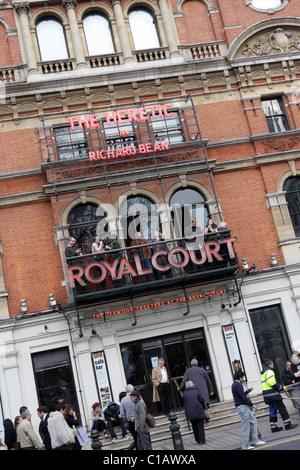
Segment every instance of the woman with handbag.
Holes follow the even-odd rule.
[[[204,422],[204,416],[205,400],[198,389],[194,385],[190,380],[186,382],[185,387],[186,387],[182,394],[182,397],[186,415],[187,420],[189,420],[192,426],[193,431],[196,443],[202,445],[206,443],[205,439]]]

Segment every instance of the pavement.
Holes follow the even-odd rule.
[[[241,450],[241,424],[239,423],[222,428],[207,430],[205,433],[206,441],[206,445],[200,445],[195,442],[192,432],[182,436],[182,439],[184,450]],[[298,425],[295,429],[285,430],[280,415],[278,415],[277,427],[283,427],[282,431],[276,433],[272,433],[270,427],[269,418],[267,417],[257,418],[258,428],[261,435],[260,440],[267,442],[265,443],[272,442],[285,438],[290,438],[294,436],[300,436],[300,418],[298,410],[292,409],[289,414],[290,414],[291,422]],[[157,442],[153,442],[152,445],[153,450],[167,451],[174,450],[173,441],[169,440],[167,441]],[[257,448],[263,448],[263,446],[258,446]]]

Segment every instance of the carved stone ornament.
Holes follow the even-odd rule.
[[[263,34],[251,38],[239,48],[237,56],[242,57],[248,57],[270,55],[296,52],[300,52],[300,32],[298,28],[292,28],[284,29],[280,27],[273,30],[267,31]]]
[[[293,136],[286,139],[274,140],[270,139],[266,141],[263,142],[265,149],[265,151],[270,152],[268,151],[274,152],[274,151],[278,152],[287,151],[292,149],[298,145],[300,141],[300,138],[297,136]]]

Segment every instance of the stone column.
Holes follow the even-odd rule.
[[[167,2],[167,0],[159,0],[159,5],[161,13],[164,29],[166,36],[171,57],[177,56],[181,56],[180,55],[177,45],[177,42],[174,30],[175,30],[175,27],[173,27],[173,20],[172,13],[169,9]]]
[[[75,9],[77,5],[77,0],[62,0],[62,5],[67,12],[72,40],[75,56],[77,67],[77,69],[83,68],[87,68],[88,66],[86,62],[82,44],[81,39],[80,32],[77,20],[76,13]]]
[[[14,4],[15,11],[19,16],[22,36],[22,40],[25,52],[28,70],[28,74],[34,74],[39,73],[36,60],[33,43],[32,41],[30,28],[28,18],[28,14],[30,10],[29,3],[25,2]]]
[[[113,7],[117,26],[118,31],[120,39],[124,60],[125,63],[132,62],[134,61],[132,54],[131,46],[127,32],[126,25],[124,18],[121,4],[121,0],[110,0]]]

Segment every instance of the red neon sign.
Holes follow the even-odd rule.
[[[220,251],[221,245],[227,245],[228,254],[231,259],[235,258],[233,243],[237,238],[230,238],[217,242],[208,242],[200,247],[201,259],[197,258],[193,249],[187,250],[181,247],[176,247],[169,251],[163,250],[155,253],[151,258],[151,262],[154,269],[163,272],[167,271],[172,267],[181,268],[187,265],[189,261],[197,265],[201,265],[207,261],[211,264],[215,258],[218,262],[223,260]],[[112,280],[117,280],[122,278],[122,276],[129,274],[134,277],[149,274],[151,271],[142,267],[141,261],[138,255],[134,255],[134,264],[123,257],[120,262],[117,258],[111,264],[105,260],[100,262],[96,261],[89,264],[85,269],[79,265],[69,267],[69,276],[71,287],[75,287],[75,280],[82,286],[87,286],[83,278],[84,276],[90,283],[97,284],[104,280],[109,273]],[[160,266],[157,259],[162,255],[167,257],[169,265],[164,266]],[[94,268],[100,268],[100,273],[98,277],[93,277],[90,271]],[[182,254],[182,260],[178,261],[172,257],[177,253]]]
[[[154,105],[142,107],[136,109],[130,108],[123,110],[113,111],[105,113],[106,122],[110,126],[112,121],[116,126],[137,122],[149,121],[150,117],[154,119],[158,117],[162,118],[163,116],[170,117],[174,116],[174,112],[169,112],[168,109],[172,107],[172,104],[166,104],[162,107],[159,105]],[[81,130],[84,124],[86,129],[95,129],[100,127],[97,113],[87,115],[67,117],[66,120],[70,122],[71,130],[74,131],[77,124]]]

